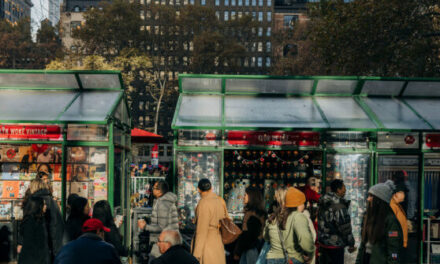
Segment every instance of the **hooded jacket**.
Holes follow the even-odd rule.
[[[352,232],[351,219],[348,210],[350,202],[338,196],[334,192],[330,192],[321,198],[319,202],[318,221],[318,240],[321,245],[325,247],[334,247],[339,248],[348,246],[352,247],[356,244]]]
[[[161,255],[158,248],[156,243],[160,234],[164,230],[179,230],[178,217],[176,205],[177,197],[174,193],[168,192],[163,195],[155,200],[153,204],[153,208],[151,218],[151,224],[147,225],[145,229],[150,232],[150,244],[154,243],[151,253],[155,258]]]

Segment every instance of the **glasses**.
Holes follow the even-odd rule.
[[[155,243],[170,243],[167,241],[163,241],[159,240]]]

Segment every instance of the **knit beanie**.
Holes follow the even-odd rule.
[[[375,185],[370,188],[368,193],[371,194],[384,201],[387,203],[390,203],[392,196],[394,192],[395,187],[394,183],[390,180],[389,180],[384,183],[380,183]]]
[[[285,207],[290,208],[292,208],[297,207],[306,202],[306,198],[303,192],[293,187],[289,187],[286,194],[285,201]]]

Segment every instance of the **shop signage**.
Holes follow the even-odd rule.
[[[426,135],[425,141],[426,147],[431,148],[439,148],[440,146],[440,134],[426,134]]]
[[[227,141],[229,145],[238,145],[245,146],[249,145],[278,146],[311,146],[315,147],[320,145],[320,134],[317,132],[292,132],[276,131],[272,132],[240,131],[228,131],[227,134]]]
[[[335,148],[367,148],[369,139],[368,138],[368,133],[364,132],[355,132],[349,131],[351,132],[332,132],[326,133],[325,137],[326,145]]]
[[[415,149],[419,148],[419,134],[417,133],[395,133],[383,132],[379,132],[378,135],[378,143],[377,147],[380,149]]]
[[[0,140],[4,139],[17,140],[63,140],[62,131],[62,127],[57,125],[34,125],[30,124],[24,125],[0,124]]]

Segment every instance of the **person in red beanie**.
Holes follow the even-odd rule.
[[[105,227],[99,219],[92,218],[85,221],[82,227],[83,235],[77,239],[65,245],[56,257],[54,264],[79,264],[77,263],[86,264],[121,264],[118,254],[114,246],[104,241],[104,233],[110,231],[109,227]]]

